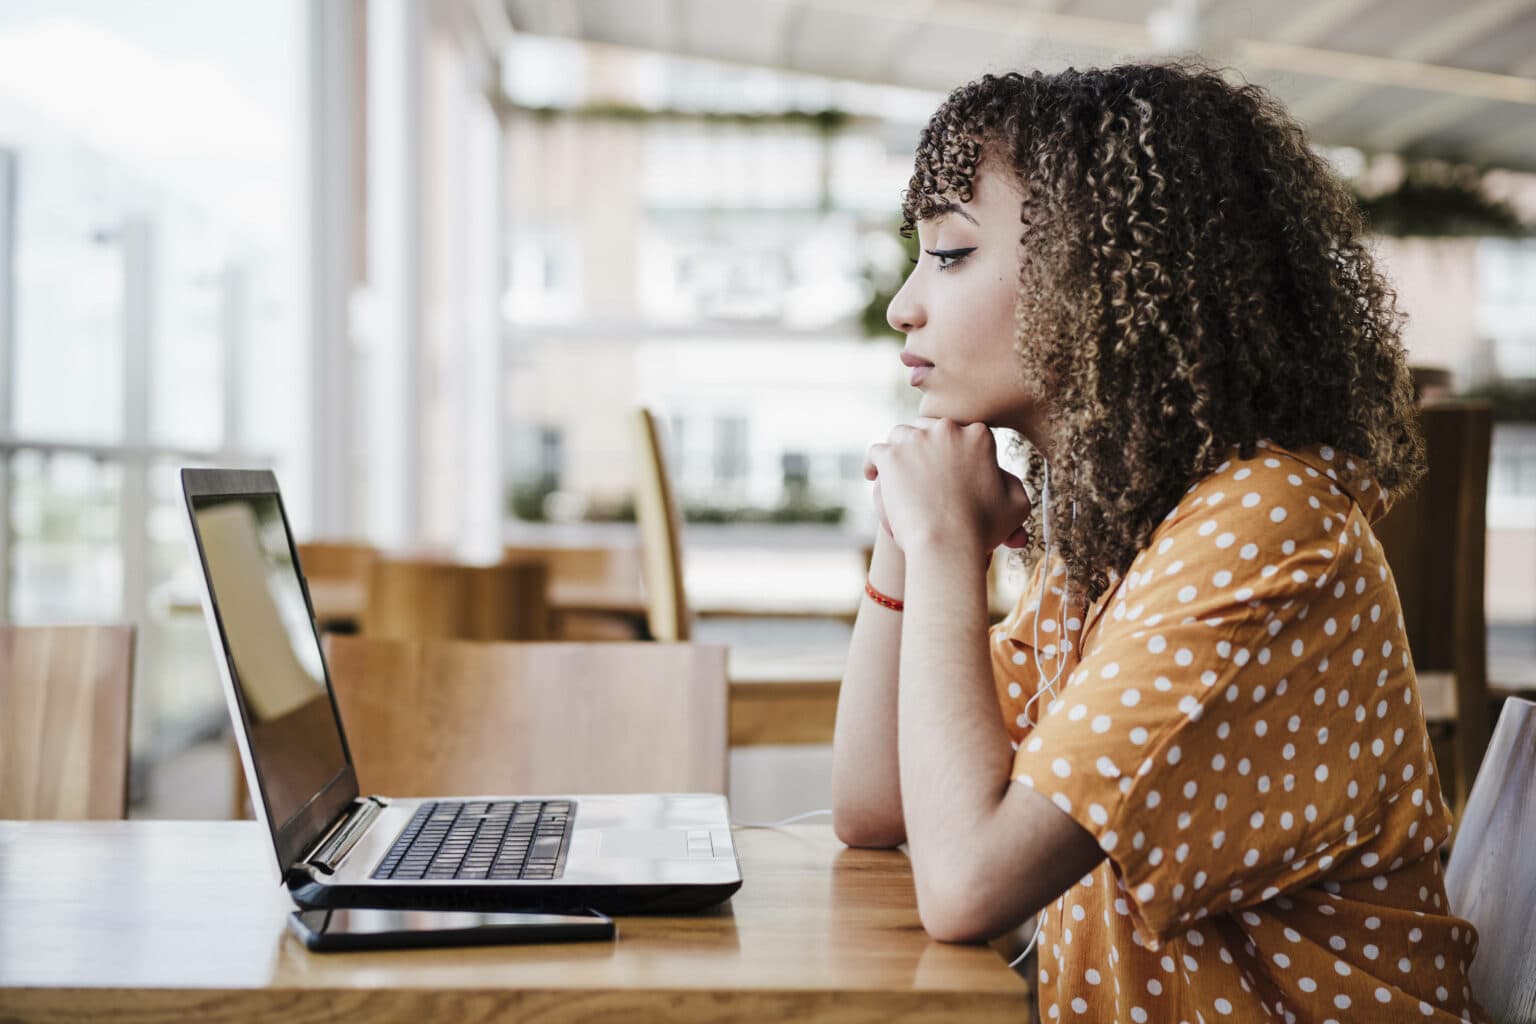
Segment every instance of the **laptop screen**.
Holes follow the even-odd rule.
[[[214,602],[218,609],[234,687],[245,717],[251,753],[272,828],[279,832],[318,794],[349,767],[340,727],[330,698],[324,664],[292,554],[285,520],[276,493],[193,495],[191,503]]]

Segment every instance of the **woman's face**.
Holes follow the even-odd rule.
[[[1000,173],[985,162],[973,179],[971,201],[955,202],[917,225],[922,255],[886,312],[890,326],[907,337],[901,359],[913,369],[913,385],[923,392],[918,414],[1019,430],[1038,446],[1044,438],[1036,428],[1042,420],[1037,396],[1022,374],[1014,349],[1019,268],[1021,194],[1011,173]]]

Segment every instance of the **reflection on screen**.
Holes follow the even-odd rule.
[[[194,498],[194,513],[214,599],[219,611],[236,688],[250,725],[250,744],[273,828],[280,828],[346,766],[340,734],[327,691],[321,655],[305,602],[276,496],[271,494]]]

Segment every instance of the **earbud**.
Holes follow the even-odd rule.
[[[1044,505],[1042,515],[1044,546],[1041,593],[1037,605],[1033,627],[1033,660],[1037,672],[1043,678],[1044,672],[1040,659],[1039,621],[1050,586],[1051,529],[1050,468],[1047,462],[1042,500]],[[1065,667],[1065,653],[1058,644],[1056,670],[1050,679],[1041,683],[1026,704],[1023,713],[1032,728],[1037,724],[1030,716],[1030,709],[1043,693],[1050,692],[1054,697],[1054,688]],[[1070,574],[1067,574],[1064,584],[1062,605],[1063,615],[1067,612],[1070,599]],[[1061,636],[1065,639],[1067,626],[1063,620],[1059,625]]]

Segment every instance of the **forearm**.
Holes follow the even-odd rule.
[[[862,600],[853,631],[846,668],[839,693],[833,748],[833,803],[835,831],[846,844],[861,846],[896,846],[905,840],[897,752],[897,684],[903,613],[881,606],[867,597]],[[905,592],[903,555],[883,529],[878,536],[869,575],[870,583],[887,597],[902,598]]]
[[[933,885],[962,884],[976,844],[1005,795],[1009,781],[1010,743],[997,705],[987,644],[987,606],[985,580],[970,552],[919,546],[908,552],[904,642],[900,654],[901,684],[898,705],[899,773],[908,843],[920,892]]]

